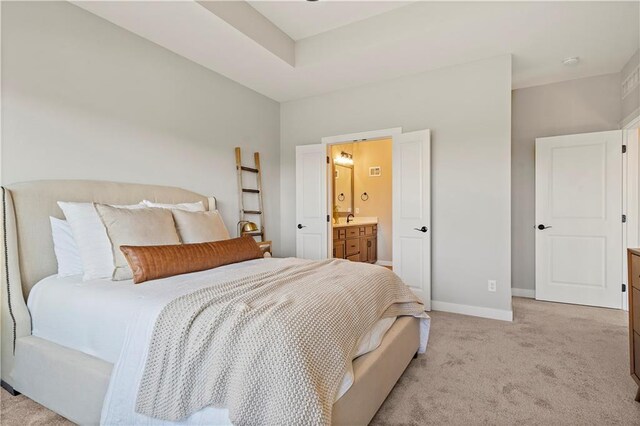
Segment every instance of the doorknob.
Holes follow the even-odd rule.
[[[424,233],[426,233],[428,230],[429,229],[425,226],[420,227],[422,228],[414,228],[414,230],[420,231]]]
[[[299,229],[305,228],[307,226],[301,225],[303,224],[298,224],[297,227]]]
[[[552,228],[552,226],[546,226],[542,224],[541,224],[536,227],[540,230],[544,230],[550,228]]]

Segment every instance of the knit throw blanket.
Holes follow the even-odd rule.
[[[426,318],[423,304],[395,274],[386,268],[333,259],[324,261],[311,261],[214,285],[174,299],[160,313],[155,325],[136,402],[136,412],[159,419],[174,421],[182,419],[208,406],[227,407],[230,419],[236,425],[325,425],[330,423],[333,403],[343,376],[348,372],[360,338],[379,320],[386,317],[407,315]]]

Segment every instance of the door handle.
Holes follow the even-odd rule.
[[[305,228],[307,226],[300,224],[298,224],[297,227],[299,229]]]
[[[551,226],[546,226],[542,224],[538,225],[537,228],[539,230],[543,230],[548,229],[553,227]]]
[[[429,230],[428,229],[426,226],[422,226],[421,228],[415,228],[413,229],[424,233],[425,233]]]

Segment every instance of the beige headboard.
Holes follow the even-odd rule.
[[[156,202],[167,203],[177,203],[203,201],[205,208],[209,209],[209,198],[180,188],[139,184],[76,180],[54,180],[50,181],[35,181],[6,186],[12,196],[15,214],[18,240],[18,253],[23,291],[26,298],[32,286],[45,277],[56,273],[57,267],[51,235],[49,216],[65,219],[56,202],[60,201],[93,202],[108,204],[135,204],[145,199]]]
[[[12,357],[11,350],[16,338],[31,334],[30,318],[25,302],[30,290],[38,281],[57,272],[57,265],[53,248],[49,216],[65,218],[57,205],[57,201],[92,202],[111,204],[136,204],[144,199],[162,203],[177,203],[202,201],[208,210],[214,210],[216,206],[215,198],[174,187],[100,181],[70,180],[49,180],[28,182],[9,185],[2,189],[1,200],[2,217],[1,228],[3,240],[1,243],[2,279],[2,375],[4,381],[12,366]]]

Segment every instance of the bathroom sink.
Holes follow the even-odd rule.
[[[335,228],[358,225],[370,225],[378,223],[378,217],[356,217],[351,219],[349,223],[346,223],[346,218],[340,217],[338,223],[334,223],[333,226]]]

